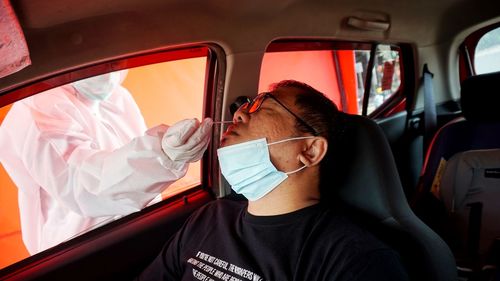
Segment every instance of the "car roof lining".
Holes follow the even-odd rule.
[[[95,17],[114,15],[119,18],[119,22],[143,25],[143,32],[155,34],[156,29],[144,29],[149,25],[158,24],[158,28],[163,29],[162,34],[174,35],[183,41],[193,42],[197,34],[209,35],[213,34],[215,41],[219,37],[238,38],[238,41],[249,41],[244,39],[265,37],[267,42],[275,34],[287,36],[300,36],[300,33],[319,36],[336,36],[346,33],[341,23],[346,17],[354,15],[362,11],[387,14],[390,18],[391,24],[390,31],[386,33],[349,31],[347,35],[359,34],[355,37],[415,42],[419,45],[431,45],[442,39],[437,35],[447,34],[453,36],[463,29],[496,16],[500,6],[498,1],[411,0],[407,1],[381,0],[375,3],[369,0],[350,1],[346,0],[336,1],[289,0],[283,1],[232,1],[228,0],[208,1],[115,0],[97,1],[62,0],[43,1],[20,0],[12,1],[24,29],[46,29],[58,26],[61,30],[66,26],[74,28],[74,22],[93,22]],[[108,23],[95,22],[100,28],[118,24],[116,20]],[[255,28],[256,20],[260,20],[267,29]],[[468,11],[467,16],[462,16],[460,21],[453,20],[464,11]],[[177,31],[169,34],[169,29]]]
[[[375,3],[370,0],[351,1],[347,0],[331,1],[312,0],[242,1],[219,0],[215,1],[139,0],[82,1],[72,0],[34,1],[28,0],[11,0],[25,33],[33,64],[19,72],[0,79],[0,93],[20,86],[27,81],[33,81],[98,62],[166,47],[173,47],[196,43],[214,43],[220,45],[228,56],[263,53],[270,42],[282,38],[307,38],[411,43],[420,49],[444,44],[450,46],[456,36],[462,35],[464,30],[498,17],[497,12],[500,8],[500,1],[410,0],[404,1],[380,0]],[[387,15],[391,23],[389,31],[367,31],[346,27],[345,19],[367,12]],[[467,10],[467,16],[460,14]],[[454,20],[460,15],[461,21]]]

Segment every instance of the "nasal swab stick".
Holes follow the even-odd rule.
[[[214,121],[213,124],[225,124],[234,123],[234,121],[230,120],[232,121]],[[239,121],[236,121],[237,124]]]

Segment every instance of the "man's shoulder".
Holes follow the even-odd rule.
[[[318,230],[314,238],[316,249],[312,251],[315,256],[319,255],[326,260],[330,260],[331,269],[337,273],[341,272],[353,280],[360,276],[364,276],[359,280],[365,280],[365,277],[374,272],[377,267],[380,269],[376,274],[386,274],[404,277],[406,273],[402,264],[398,253],[390,246],[376,236],[371,228],[369,223],[365,224],[360,222],[358,217],[348,214],[335,212],[327,209],[318,223],[322,225]],[[399,279],[389,278],[386,280],[397,280]],[[378,277],[373,280],[382,280]],[[399,280],[407,280],[407,278],[402,278]]]
[[[241,213],[246,207],[247,203],[244,201],[236,201],[228,199],[218,199],[208,203],[196,211],[191,217],[190,222],[193,223],[199,223],[203,222],[214,223],[221,223],[224,221],[231,221],[238,217]]]
[[[241,201],[223,198],[221,198],[210,202],[206,204],[203,208],[206,210],[216,211],[233,210],[240,210],[244,209],[247,205],[248,203],[245,201]]]
[[[328,243],[332,243],[336,245],[343,245],[352,253],[363,255],[370,252],[380,250],[391,250],[391,248],[383,242],[376,236],[373,233],[367,226],[361,224],[354,218],[342,212],[338,212],[330,210],[326,210],[321,218],[320,222],[323,226],[319,227],[320,231],[318,239],[324,240]]]

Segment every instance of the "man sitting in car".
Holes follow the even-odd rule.
[[[233,123],[224,134],[218,154],[221,171],[235,192],[244,195],[249,201],[218,200],[202,208],[193,215],[182,228],[166,245],[159,255],[140,276],[138,280],[407,280],[408,278],[397,254],[368,232],[355,224],[334,207],[322,204],[320,190],[332,186],[322,186],[327,182],[334,149],[333,140],[338,134],[337,119],[339,112],[335,104],[318,91],[301,82],[286,80],[274,85],[271,92],[259,94],[256,98],[242,105],[234,115]]]

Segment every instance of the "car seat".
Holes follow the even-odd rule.
[[[461,104],[463,116],[451,121],[437,131],[428,149],[422,170],[421,177],[422,186],[426,187],[429,191],[441,159],[441,158],[448,159],[456,153],[471,150],[500,148],[500,112],[499,108],[500,102],[500,72],[474,76],[467,79],[462,83],[461,92]]]
[[[335,151],[335,163],[332,171],[335,175],[330,185],[334,187],[327,193],[323,190],[322,199],[338,198],[350,208],[359,213],[359,223],[373,232],[379,238],[398,252],[406,268],[411,280],[457,280],[457,273],[454,258],[449,248],[443,240],[414,214],[407,203],[390,147],[380,127],[373,121],[362,116],[352,115],[342,113],[340,117],[342,121],[341,136],[332,143],[340,148]]]
[[[497,108],[500,104],[500,71],[471,77],[463,81],[461,89],[461,103],[463,116],[449,122],[436,133],[429,147],[423,167],[415,205],[415,212],[435,230],[440,233],[450,246],[457,259],[457,263],[463,271],[477,272],[483,270],[483,266],[487,263],[488,255],[494,259],[495,249],[499,246],[494,237],[500,237],[500,227],[494,220],[500,213],[500,206],[497,202],[500,198],[497,191],[500,186],[500,181],[496,173],[500,166],[500,112]]]

